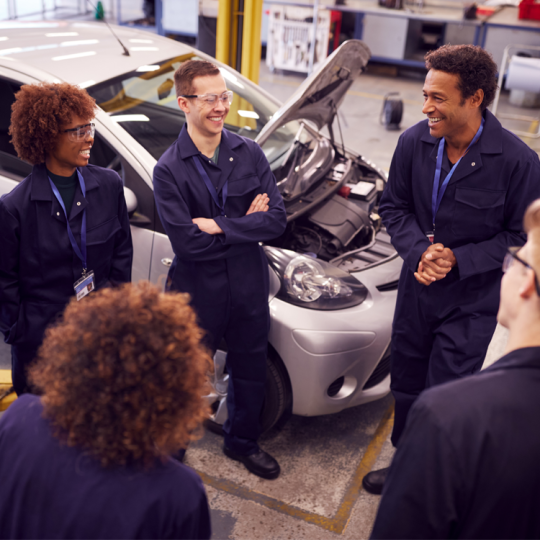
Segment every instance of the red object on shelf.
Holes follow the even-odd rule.
[[[347,186],[343,186],[338,190],[337,194],[345,198],[347,200],[351,192],[351,188]]]
[[[341,29],[342,17],[342,13],[339,11],[331,11],[330,25],[331,31],[333,35],[333,41],[334,42],[330,41],[328,55],[339,47],[339,40]]]
[[[522,0],[519,5],[519,9],[518,16],[519,19],[527,19],[540,20],[540,3],[533,0]]]
[[[496,9],[494,6],[487,6],[479,5],[477,8],[476,14],[480,16],[488,16],[493,15]]]

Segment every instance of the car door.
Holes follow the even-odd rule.
[[[98,114],[96,118],[96,134],[93,147],[91,151],[90,163],[115,170],[121,177],[125,186],[135,195],[137,202],[136,210],[130,212],[130,220],[134,249],[134,258],[132,278],[134,282],[145,278],[156,284],[165,285],[168,269],[174,256],[171,244],[163,228],[156,209],[152,184],[152,174],[135,156],[131,150],[117,134],[111,131],[102,119],[102,115]],[[130,138],[129,143],[133,146],[134,142],[127,133],[120,132],[121,136]]]

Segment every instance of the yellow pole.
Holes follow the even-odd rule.
[[[241,74],[258,84],[260,67],[261,51],[261,36],[262,14],[263,0],[244,0],[244,19],[242,41],[242,57]]]
[[[219,0],[216,39],[216,59],[230,66],[231,53],[230,55],[231,30],[231,19],[233,11],[233,6],[234,0]]]

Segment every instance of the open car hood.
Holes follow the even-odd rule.
[[[278,110],[257,136],[256,141],[262,146],[272,133],[290,121],[304,119],[312,122],[320,129],[327,125],[331,125],[339,107],[355,79],[361,74],[369,59],[371,54],[366,44],[358,40],[351,40],[344,43],[330,55],[319,69],[309,77],[305,81],[283,107]]]

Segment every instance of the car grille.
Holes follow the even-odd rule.
[[[389,344],[382,358],[372,374],[365,384],[362,390],[366,390],[375,386],[381,382],[389,374],[390,370],[390,358],[391,344]]]

